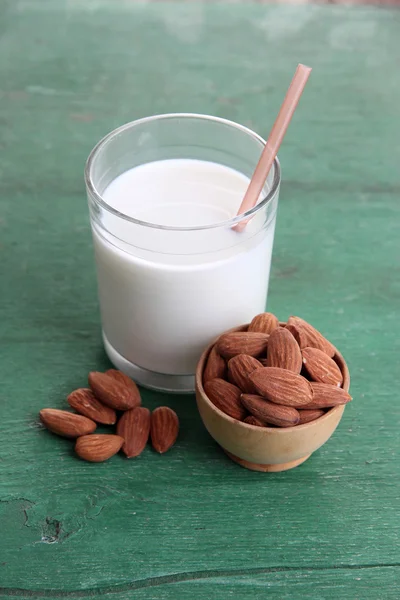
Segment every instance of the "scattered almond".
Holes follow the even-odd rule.
[[[325,411],[321,409],[299,409],[298,411],[300,415],[299,425],[307,423],[315,420],[319,418],[325,414]]]
[[[270,334],[279,327],[279,321],[276,316],[271,313],[266,312],[255,316],[252,320],[248,328],[248,332],[258,332],[263,333]]]
[[[255,390],[254,386],[249,379],[249,375],[256,369],[262,367],[261,363],[253,357],[243,354],[239,354],[229,360],[228,365],[228,376],[230,381],[239,388],[243,393],[254,393]]]
[[[313,394],[312,401],[303,408],[311,409],[320,408],[328,408],[347,403],[353,399],[344,389],[328,384],[311,382],[310,384]]]
[[[208,357],[206,366],[204,371],[203,378],[203,383],[211,380],[217,378],[224,378],[226,373],[226,364],[224,359],[220,355],[217,351],[216,346],[214,345]]]
[[[118,370],[114,369],[110,369],[105,372],[106,375],[123,384],[130,389],[137,400],[139,405],[141,404],[141,400],[140,393],[138,387],[134,381],[128,376],[124,373]]]
[[[313,394],[309,382],[302,376],[285,369],[273,367],[263,367],[254,371],[250,374],[249,379],[255,386],[259,394],[266,398],[272,402],[285,406],[298,407],[307,405],[311,402]]]
[[[62,410],[47,408],[49,409],[42,409],[39,413],[40,419],[47,429],[58,435],[69,438],[74,438],[91,433],[96,429],[96,423],[85,416],[79,415]]]
[[[88,379],[90,387],[97,398],[103,403],[116,410],[128,410],[136,406],[140,405],[141,401],[140,394],[138,388],[134,389],[117,380],[113,377],[99,372],[90,372]]]
[[[86,388],[81,388],[74,391],[67,397],[67,401],[71,407],[75,409],[79,413],[98,423],[108,425],[112,425],[116,423],[116,414],[113,409],[100,403],[96,398],[91,390]]]
[[[289,427],[297,425],[300,418],[299,413],[295,408],[276,404],[256,395],[247,394],[243,394],[241,400],[245,408],[254,416],[259,419],[281,427]]]
[[[266,352],[269,336],[268,334],[253,332],[234,332],[221,335],[216,344],[216,348],[220,355],[227,359],[229,359],[239,354],[245,354],[254,357],[256,357]]]
[[[116,431],[118,435],[124,439],[122,450],[127,457],[128,458],[136,457],[140,455],[146,446],[150,432],[150,412],[146,407],[138,406],[123,413],[118,422]]]
[[[174,444],[177,438],[179,431],[179,421],[176,413],[171,408],[164,406],[155,409],[151,415],[151,439],[152,445],[155,451],[160,453],[164,453],[170,449]]]
[[[326,353],[316,348],[307,347],[302,350],[302,358],[304,366],[312,380],[316,382],[325,383],[340,387],[343,382],[343,376],[339,367],[333,359],[329,357]]]
[[[320,332],[307,322],[300,318],[295,316],[292,316],[288,319],[286,327],[295,337],[301,349],[308,347],[317,348],[326,353],[331,358],[335,355],[336,349]]]
[[[246,415],[246,413],[240,399],[242,392],[238,387],[221,379],[214,379],[214,380],[207,382],[204,386],[205,391],[210,401],[222,411],[233,418],[241,421]]]
[[[289,370],[295,373],[299,374],[302,367],[302,356],[300,348],[296,340],[290,331],[285,328],[277,328],[271,333],[268,344],[267,367],[276,367]]]
[[[82,459],[93,462],[101,462],[116,454],[121,448],[128,458],[140,455],[148,440],[152,427],[152,442],[155,449],[161,453],[166,452],[175,442],[179,429],[179,421],[175,412],[166,406],[155,410],[152,416],[148,409],[141,406],[141,399],[139,390],[135,383],[123,373],[115,369],[110,369],[105,373],[91,372],[88,377],[91,388],[79,388],[68,395],[67,401],[79,414],[57,409],[44,409],[39,412],[43,424],[54,433],[69,438],[78,438],[75,448],[76,452]],[[117,435],[100,434],[92,435],[96,428],[96,422],[106,425],[114,425],[117,419],[116,410],[125,411],[119,420],[116,428]]]
[[[90,462],[102,462],[108,459],[117,453],[121,448],[124,442],[123,438],[117,435],[103,434],[94,434],[92,435],[85,435],[78,438],[75,446],[75,450],[79,457]]]

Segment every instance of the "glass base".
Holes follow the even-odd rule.
[[[195,375],[171,375],[155,372],[142,368],[126,359],[112,346],[103,332],[103,339],[105,350],[110,360],[116,368],[129,376],[137,383],[147,388],[166,393],[185,394],[195,392]]]

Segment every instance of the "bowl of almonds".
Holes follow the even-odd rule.
[[[352,399],[349,394],[350,376],[345,360],[338,350],[314,327],[299,317],[291,316],[286,323],[281,322],[271,313],[263,313],[254,317],[250,324],[240,326],[222,334],[204,352],[198,364],[196,375],[196,394],[198,409],[205,426],[210,434],[232,460],[249,469],[266,472],[284,471],[298,466],[329,439],[340,422],[346,404]]]

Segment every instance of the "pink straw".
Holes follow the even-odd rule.
[[[255,206],[267,179],[268,175],[296,108],[312,69],[299,63],[277,117],[273,125],[265,146],[239,209],[238,215],[242,214]],[[242,231],[246,225],[247,221],[236,224],[235,230]]]

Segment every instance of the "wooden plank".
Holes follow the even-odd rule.
[[[337,600],[348,598],[362,599],[370,597],[379,600],[398,600],[398,569],[392,566],[378,567],[363,566],[354,568],[312,569],[290,569],[278,568],[262,573],[250,569],[240,572],[198,572],[154,578],[125,585],[115,586],[100,591],[95,589],[78,592],[40,592],[40,598],[89,598],[93,597],[102,599],[116,597],[120,600],[185,600],[189,597],[198,598],[210,597],[217,600],[239,597],[245,600],[261,600],[267,597],[282,600],[290,600],[304,598],[308,600],[320,600],[326,598]],[[26,594],[21,590],[17,590],[15,595],[23,600],[35,597],[34,593]]]
[[[399,300],[399,118],[398,42],[399,12],[387,10],[317,7],[177,5],[138,5],[121,1],[71,2],[56,0],[6,3],[1,6],[0,99],[0,241],[1,245],[0,450],[0,596],[73,597],[113,594],[121,598],[262,598],[397,598],[400,568],[398,435],[400,410],[395,394],[400,383]],[[181,416],[182,432],[177,446],[167,456],[157,456],[149,449],[134,462],[117,457],[102,465],[89,465],[74,459],[70,442],[56,438],[37,427],[37,411],[44,406],[62,406],[71,389],[85,384],[87,371],[109,366],[101,347],[93,259],[82,177],[83,164],[93,144],[112,127],[145,114],[183,110],[218,114],[266,133],[298,59],[315,67],[312,78],[281,152],[283,179],[269,305],[282,319],[295,312],[317,324],[343,352],[351,367],[353,398],[334,437],[304,465],[291,472],[268,475],[248,472],[231,463],[218,449],[200,424],[193,399],[144,392],[144,403],[151,408],[167,402]]]

